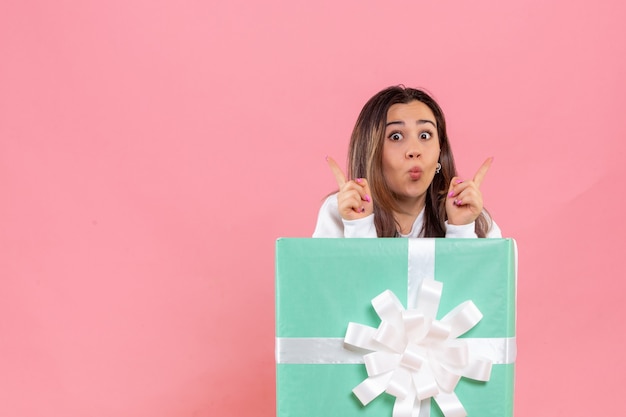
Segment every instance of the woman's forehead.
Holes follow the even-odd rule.
[[[408,103],[396,103],[389,107],[387,114],[387,123],[396,121],[403,122],[407,122],[423,120],[429,121],[436,125],[436,119],[433,112],[427,105],[419,101],[415,100]]]

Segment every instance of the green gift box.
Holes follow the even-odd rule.
[[[433,279],[443,284],[436,320],[470,299],[483,315],[481,320],[458,338],[485,345],[494,362],[487,382],[462,377],[453,390],[469,417],[509,417],[513,415],[514,370],[515,350],[516,248],[513,239],[279,239],[276,244],[276,355],[277,417],[348,417],[391,416],[396,398],[384,392],[364,406],[351,390],[369,378],[362,358],[369,352],[345,348],[344,341],[349,322],[377,328],[382,321],[372,305],[372,300],[387,290],[393,292],[406,309],[415,309],[421,282]],[[444,417],[436,401],[424,400],[418,417]]]

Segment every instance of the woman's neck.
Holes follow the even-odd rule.
[[[399,210],[400,211],[394,212],[394,217],[398,226],[398,230],[400,234],[406,235],[410,233],[417,218],[425,206],[425,195],[424,197],[416,200],[408,201],[397,201]]]

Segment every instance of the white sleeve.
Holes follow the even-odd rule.
[[[499,227],[493,219],[491,221],[491,227],[487,233],[486,236],[488,238],[502,238],[502,233]]]
[[[475,221],[469,224],[463,225],[450,225],[446,220],[445,224],[446,228],[446,238],[476,238],[477,236],[475,232]],[[500,229],[498,225],[491,218],[491,227],[485,236],[488,238],[501,238],[502,234]],[[483,212],[488,219],[489,219],[489,215]]]
[[[320,209],[315,230],[313,234],[313,238],[339,238],[343,237],[350,238],[354,238],[377,237],[376,230],[374,223],[374,213],[364,218],[356,220],[343,220],[339,214],[337,199],[337,195],[335,194],[330,196],[325,200]]]
[[[475,231],[475,222],[463,225],[455,225],[449,224],[446,220],[445,225],[446,229],[446,233],[445,238],[477,238]]]

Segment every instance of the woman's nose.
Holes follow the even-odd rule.
[[[417,146],[410,146],[412,147],[407,150],[406,157],[409,159],[415,159],[419,157],[421,153],[420,152]]]

